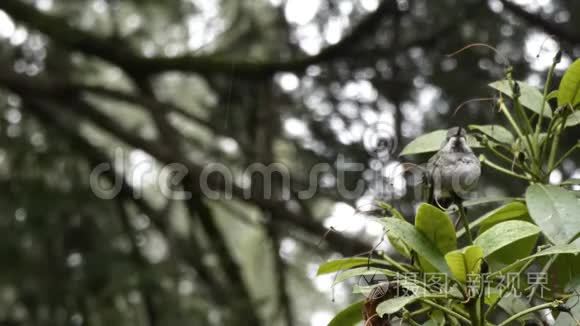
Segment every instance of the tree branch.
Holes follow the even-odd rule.
[[[14,19],[45,34],[54,41],[64,46],[91,56],[97,57],[121,67],[126,71],[147,75],[168,71],[194,72],[202,74],[224,74],[228,75],[234,73],[249,78],[261,78],[279,71],[302,71],[311,65],[330,61],[345,55],[354,45],[375,32],[378,28],[383,17],[390,12],[393,7],[393,1],[384,0],[375,11],[367,16],[357,25],[341,41],[322,50],[319,54],[285,61],[253,62],[246,60],[234,60],[214,55],[185,55],[171,58],[165,57],[147,58],[124,46],[119,46],[118,42],[72,27],[65,18],[46,14],[19,0],[1,0],[0,8],[6,12]]]
[[[144,151],[164,163],[180,163],[187,167],[194,180],[189,183],[196,193],[200,193],[200,177],[203,167],[174,154],[163,145],[157,142],[147,141],[127,130],[114,120],[87,103],[76,97],[64,101],[62,96],[49,95],[45,92],[34,92],[36,86],[33,79],[27,79],[28,84],[25,88],[18,84],[13,84],[5,80],[0,82],[5,87],[24,97],[29,97],[54,103],[62,109],[85,118],[127,144]],[[280,200],[268,199],[253,195],[248,196],[248,191],[235,184],[229,184],[216,174],[210,174],[207,179],[207,185],[212,189],[223,193],[231,191],[232,195],[244,201],[249,201],[261,208],[275,212],[276,216],[285,222],[296,226],[313,235],[324,239],[331,249],[344,255],[349,256],[367,251],[373,246],[359,239],[352,238],[326,228],[319,221],[307,218],[301,215],[297,214],[286,208],[286,203]],[[58,97],[59,102],[55,102]]]
[[[279,309],[283,311],[285,321],[287,326],[294,326],[295,324],[293,316],[292,305],[291,299],[288,290],[288,281],[286,264],[280,254],[280,245],[281,241],[277,227],[272,221],[273,217],[270,212],[265,212],[267,220],[265,224],[266,232],[271,242],[272,248],[272,255],[274,262],[274,277],[276,281],[276,290],[278,294],[278,299]]]
[[[539,28],[543,30],[548,34],[552,35],[557,38],[563,41],[570,43],[574,45],[580,44],[580,33],[574,33],[570,31],[564,29],[560,26],[543,18],[538,14],[531,13],[527,11],[518,5],[515,4],[508,0],[499,0],[504,6],[505,8],[531,25]]]
[[[82,83],[77,83],[67,80],[55,78],[35,77],[33,85],[30,82],[30,78],[11,72],[9,67],[2,65],[3,72],[0,76],[0,84],[12,85],[21,89],[25,89],[29,91],[40,92],[50,96],[73,96],[81,94],[99,95],[109,99],[143,107],[150,110],[165,111],[171,111],[181,116],[207,128],[212,129],[213,127],[206,121],[184,108],[172,103],[162,101],[149,95],[143,94],[138,95],[102,86],[87,85]]]
[[[39,103],[33,100],[27,100],[24,105],[39,121],[58,130],[62,135],[66,137],[67,141],[81,152],[93,167],[106,162],[111,167],[109,170],[103,171],[103,175],[111,184],[120,183],[119,192],[117,199],[121,203],[133,202],[141,212],[150,217],[153,224],[166,239],[170,242],[170,236],[168,226],[164,217],[144,199],[139,196],[134,196],[137,192],[126,180],[124,176],[115,171],[113,163],[109,157],[79,134],[78,130],[62,119],[61,114],[43,103]],[[196,241],[180,241],[177,245],[178,249],[186,263],[194,269],[203,282],[203,285],[208,287],[209,295],[219,304],[225,304],[228,294],[225,288],[220,285],[217,280],[212,277],[212,273],[207,268],[199,259],[202,253],[201,245]],[[138,260],[140,264],[145,264],[145,259],[140,256]],[[134,253],[132,254],[140,254],[140,252]],[[124,225],[127,223],[122,220]]]
[[[230,282],[229,286],[233,289],[235,300],[233,306],[240,315],[244,314],[248,323],[257,326],[261,324],[260,320],[254,309],[251,294],[242,275],[240,266],[232,254],[231,254],[221,230],[215,222],[215,219],[210,209],[202,199],[203,194],[197,191],[189,184],[189,180],[185,179],[185,181],[181,183],[185,190],[190,192],[193,196],[185,203],[192,219],[197,216],[203,229],[211,243],[218,257],[224,271]],[[152,110],[151,115],[157,128],[158,128],[161,140],[166,144],[171,151],[180,157],[185,157],[188,155],[183,150],[182,141],[177,130],[170,123],[164,110]],[[131,77],[136,85],[143,95],[156,99],[154,91],[148,78],[140,78],[132,75]]]

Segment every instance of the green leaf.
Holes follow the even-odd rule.
[[[562,181],[562,185],[580,185],[580,179],[578,178],[572,178],[567,180],[563,182]]]
[[[394,234],[387,234],[387,239],[388,237],[389,242],[395,249],[398,253],[407,258],[411,258],[412,256],[411,251],[408,247],[398,236],[393,233]]]
[[[538,142],[540,145],[544,143],[547,138],[548,140],[548,134],[544,132],[541,132],[538,136]],[[524,139],[517,139],[521,142],[519,143],[524,143]]]
[[[503,297],[498,304],[508,315],[513,315],[518,313],[526,309],[530,308],[530,304],[520,296],[510,294]],[[517,319],[520,321],[533,320],[538,320],[533,314],[527,314]]]
[[[546,98],[547,100],[551,100],[552,99],[557,98],[559,92],[557,91],[559,90],[554,90],[549,93],[548,94]]]
[[[580,124],[580,111],[575,111],[567,117],[565,127],[571,127]]]
[[[415,220],[415,228],[421,232],[430,240],[434,243],[442,254],[444,254],[457,248],[457,240],[454,226],[449,216],[442,210],[429,204],[424,203],[419,206]],[[425,260],[419,251],[419,261],[425,272],[433,272],[437,270],[425,261]]]
[[[349,306],[340,312],[329,322],[328,326],[354,326],[363,319],[362,310],[364,305],[364,301],[359,301]]]
[[[404,215],[403,217],[402,213],[391,205],[385,202],[381,202],[378,202],[379,209],[380,208],[390,213],[393,217],[403,220],[405,220]]]
[[[480,268],[483,256],[483,249],[479,246],[474,245],[466,247],[462,250],[457,250],[450,252],[445,255],[445,259],[454,278],[461,282],[466,282],[468,274],[475,274],[480,272]]]
[[[527,222],[514,220],[516,221],[508,221],[501,223],[495,225],[480,235],[475,239],[474,244],[481,246],[484,252],[484,256],[487,257],[497,251],[513,243],[518,240],[539,235],[540,230],[536,225]]]
[[[519,100],[521,105],[529,109],[538,114],[540,114],[543,100],[543,96],[541,92],[536,88],[526,83],[521,81],[517,81],[520,87],[521,94]],[[508,80],[501,80],[489,84],[489,86],[503,93],[512,98],[513,98],[512,88]],[[552,110],[550,104],[546,102],[543,113],[544,116],[552,118]]]
[[[578,255],[580,252],[580,239],[573,242],[574,243],[559,245],[555,245],[549,248],[543,250],[537,253],[518,260],[506,267],[500,270],[498,273],[505,274],[514,270],[517,266],[521,266],[523,262],[525,262],[530,259],[534,259],[540,257],[559,255]]]
[[[576,237],[580,232],[580,220],[577,215],[580,211],[580,201],[575,197],[574,193],[558,186],[538,184],[535,184],[528,187],[526,194],[526,201],[530,215],[536,224],[541,227],[542,231],[550,241],[556,244],[563,244],[568,243]]]
[[[513,197],[482,197],[484,198],[473,199],[467,200],[463,202],[464,207],[471,207],[490,204],[492,203],[503,202],[511,201],[516,200],[523,200],[523,198]]]
[[[474,228],[479,227],[478,233],[481,234],[482,233],[494,225],[508,220],[512,220],[516,219],[521,220],[529,220],[527,208],[524,203],[517,201],[513,201],[487,213],[482,216],[470,224],[470,228]],[[465,233],[465,229],[457,230],[457,237],[462,237]]]
[[[382,317],[386,314],[393,314],[403,309],[406,305],[410,304],[419,299],[419,296],[414,295],[410,296],[402,296],[389,299],[379,304],[376,309],[377,314]]]
[[[337,274],[335,279],[333,283],[333,286],[337,284],[345,281],[356,276],[372,276],[374,275],[377,280],[380,280],[382,276],[393,276],[391,277],[397,276],[397,273],[387,269],[376,268],[372,267],[369,268],[365,266],[366,267],[360,267],[346,270]]]
[[[556,288],[556,291],[563,292],[568,286],[573,285],[575,280],[580,276],[580,255],[562,254],[557,257],[553,263],[549,270],[549,276],[550,286],[552,289]]]
[[[457,248],[457,242],[454,225],[453,224],[450,217],[442,210],[436,207],[426,203],[424,203],[419,206],[415,220],[415,227],[434,243],[435,243],[440,252],[444,254]]]
[[[422,135],[416,138],[412,141],[404,148],[400,154],[400,156],[416,154],[434,152],[438,151],[441,147],[446,138],[447,130],[437,130],[432,132]],[[482,147],[472,135],[468,135],[468,144],[473,148],[480,148]]]
[[[570,314],[566,313],[561,313],[556,320],[554,326],[561,326],[578,325],[578,320],[580,320],[580,306],[578,303],[578,297],[574,294],[565,304],[566,306],[571,308]],[[575,287],[574,290],[575,293],[580,293],[580,279]]]
[[[537,234],[535,235],[516,240],[509,245],[502,248],[496,251],[492,254],[487,257],[487,261],[489,265],[490,270],[495,271],[500,270],[507,266],[511,265],[513,262],[526,257],[530,255],[533,251],[535,247],[539,235]]]
[[[479,232],[480,234],[484,232],[496,224],[510,220],[518,219],[520,220],[524,219],[528,217],[528,211],[526,206],[523,202],[515,201],[502,206],[488,213],[481,217],[481,221],[479,224]]]
[[[411,252],[407,246],[395,234],[391,233],[386,235],[388,239],[390,244],[395,248],[398,253],[407,258],[411,258]],[[378,205],[380,208],[391,214],[393,218],[396,218],[401,220],[405,220],[404,216],[396,209],[389,204],[384,202],[379,202]]]
[[[523,137],[518,137],[511,147],[511,151],[514,153],[525,153],[527,149],[526,141],[525,136]],[[538,144],[542,144],[546,141],[547,137],[547,133],[540,132],[538,136]]]
[[[448,268],[443,256],[435,244],[408,222],[392,218],[385,218],[378,220],[387,228],[387,232],[393,232],[412,249],[418,253],[440,272],[448,273]]]
[[[464,248],[463,253],[464,254],[466,270],[467,274],[474,273],[479,273],[482,261],[483,255],[483,249],[476,245],[472,245]]]
[[[365,266],[369,263],[369,259],[366,257],[353,257],[347,258],[334,260],[326,262],[320,265],[317,272],[317,276],[332,273],[349,269],[354,267],[361,266]],[[370,263],[374,264],[389,265],[387,261],[376,259],[371,259]]]
[[[411,281],[402,279],[398,280],[399,286],[411,291],[413,295],[395,297],[387,300],[378,305],[376,309],[377,314],[381,317],[387,314],[392,314],[397,312],[404,308],[406,305],[410,304],[418,299],[422,298],[433,297],[437,297],[437,295],[431,293],[423,287]]]
[[[569,67],[566,71],[560,83],[558,91],[558,106],[562,107],[563,106],[570,105],[574,108],[580,101],[580,59],[576,59]]]
[[[377,294],[373,292],[378,288],[382,288],[378,294],[385,295],[389,294],[389,297],[393,297],[399,292],[393,293],[387,293],[393,285],[400,290],[405,289],[420,297],[427,296],[431,296],[435,297],[436,295],[429,292],[423,285],[419,285],[417,282],[407,279],[399,277],[399,278],[396,277],[392,280],[384,280],[386,279],[378,280],[372,280],[376,283],[369,285],[362,285],[358,284],[354,285],[353,289],[353,293],[358,293],[362,294],[368,298]],[[371,280],[368,277],[367,280]]]
[[[557,255],[567,254],[571,254],[576,255],[580,253],[580,241],[577,240],[572,243],[568,244],[555,245],[551,247],[541,251],[527,258],[534,258],[544,256],[549,256],[559,254]]]
[[[429,317],[430,321],[433,321],[435,326],[445,325],[445,315],[442,311],[438,310],[434,310],[430,312]]]
[[[495,125],[470,125],[467,127],[471,130],[475,130],[480,132],[485,135],[502,143],[511,144],[514,142],[514,137],[512,133],[503,126]]]

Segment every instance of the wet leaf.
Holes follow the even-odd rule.
[[[549,240],[556,244],[564,244],[568,243],[576,237],[580,232],[580,220],[577,213],[580,212],[580,202],[572,192],[558,186],[539,184],[529,186],[526,192],[526,201],[530,215],[534,222],[541,227],[542,231]]]
[[[569,66],[561,80],[558,91],[558,106],[562,107],[563,106],[570,105],[574,107],[580,103],[580,59],[577,59]]]
[[[514,220],[516,221],[508,221],[501,223],[495,225],[480,235],[474,240],[474,244],[481,246],[484,252],[485,257],[489,256],[495,252],[521,239],[529,237],[537,237],[540,231],[540,228],[533,224],[528,222],[520,221]]]
[[[529,109],[539,115],[542,109],[543,96],[541,92],[536,88],[526,83],[521,81],[517,81],[520,87],[521,94],[519,100],[521,105]],[[489,86],[503,93],[511,98],[513,98],[512,88],[508,80],[501,80],[489,84]],[[552,117],[552,110],[550,105],[547,101],[544,107],[543,114],[546,117]]]
[[[422,135],[416,138],[412,141],[404,148],[400,154],[400,156],[416,154],[434,152],[438,151],[441,147],[446,138],[447,130],[437,130],[432,132]],[[473,148],[478,148],[482,147],[476,139],[472,136],[468,135],[468,144]]]

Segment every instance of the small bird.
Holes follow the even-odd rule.
[[[438,152],[430,158],[427,164],[427,171],[430,184],[430,192],[428,201],[439,205],[444,202],[453,201],[463,198],[476,187],[481,173],[481,168],[479,160],[474,154],[467,142],[465,129],[458,127],[453,127],[448,130],[446,138]]]

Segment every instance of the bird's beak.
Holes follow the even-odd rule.
[[[457,130],[457,132],[456,137],[460,137],[462,129],[462,127],[458,127]]]

